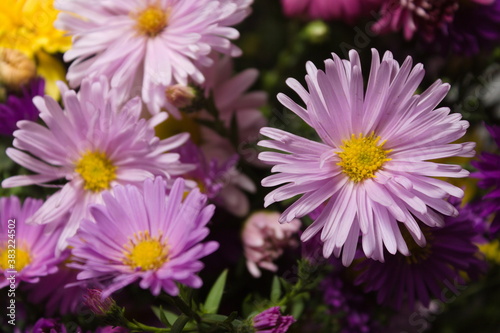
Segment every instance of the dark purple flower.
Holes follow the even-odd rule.
[[[322,293],[324,302],[328,307],[328,315],[333,315],[339,318],[339,323],[342,328],[341,333],[370,333],[378,332],[378,323],[373,316],[374,302],[358,287],[354,286],[351,280],[347,278],[349,275],[348,269],[342,266],[340,260],[336,259],[329,259],[333,267],[333,271],[320,283],[319,288],[320,293]]]
[[[67,333],[65,326],[54,319],[50,319],[40,318],[35,324],[32,330],[33,333]]]
[[[500,0],[470,0],[466,1],[450,0],[410,0],[406,1],[394,0],[387,0],[380,11],[381,17],[373,26],[374,32],[382,34],[394,31],[402,31],[405,39],[409,40],[415,37],[432,46],[439,49],[443,52],[452,52],[467,55],[472,55],[478,53],[480,49],[489,47],[500,40]]]
[[[494,0],[491,4],[468,3],[464,2],[460,5],[460,9],[456,13],[452,22],[443,30],[438,34],[437,42],[444,51],[449,51],[460,54],[469,55],[477,54],[482,49],[488,49],[500,42],[500,0]]]
[[[265,333],[283,333],[287,332],[288,328],[296,321],[292,316],[283,316],[280,311],[280,307],[276,306],[277,307],[272,307],[260,313],[253,318],[254,326],[256,332]]]
[[[482,216],[486,218],[492,214],[498,212],[500,209],[500,155],[486,152],[483,152],[478,161],[471,161],[472,165],[479,170],[471,175],[479,179],[478,186],[482,188],[491,190],[488,194],[483,197],[481,201],[477,203],[478,207],[482,212]],[[500,147],[500,126],[486,126],[488,130],[498,147]],[[490,231],[492,235],[496,235],[500,230],[500,214],[495,214],[490,227]]]
[[[426,239],[426,244],[421,247],[414,242],[413,237],[407,230],[402,230],[410,255],[406,256],[400,253],[385,256],[385,263],[367,259],[363,260],[356,265],[355,269],[360,272],[354,284],[363,285],[366,292],[376,291],[378,303],[401,309],[403,304],[407,304],[409,309],[413,309],[418,300],[427,307],[433,297],[444,302],[459,294],[467,282],[463,277],[464,273],[473,280],[485,269],[485,262],[477,257],[478,249],[474,241],[478,235],[473,221],[460,218],[447,217],[443,228],[430,228],[420,223]]]
[[[38,96],[42,96],[44,93],[45,81],[39,77],[33,80],[28,84],[20,89],[22,90],[17,94],[11,93],[3,103],[0,103],[0,134],[3,135],[10,136],[17,128],[16,123],[20,120],[28,120],[35,121],[39,115],[39,111],[34,105],[32,101],[33,97]]]

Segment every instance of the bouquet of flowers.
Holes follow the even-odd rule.
[[[0,279],[2,315],[0,325],[1,332],[274,332],[500,332],[499,305],[500,287],[500,154],[500,0],[13,0],[0,3]]]

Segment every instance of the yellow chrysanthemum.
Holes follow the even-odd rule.
[[[13,1],[0,1],[0,47],[18,50],[25,54],[37,63],[37,70],[38,74],[46,79],[46,92],[53,97],[57,97],[58,93],[55,84],[55,80],[64,80],[65,76],[65,71],[61,61],[49,55],[53,53],[67,51],[71,45],[71,37],[65,36],[64,32],[55,28],[54,23],[59,12],[54,7],[54,0],[15,0]]]
[[[69,49],[71,45],[71,41],[70,37],[64,36],[64,32],[55,28],[54,23],[59,12],[54,8],[54,0],[16,0],[14,1],[4,1],[0,2],[0,47],[13,48],[21,51],[32,58],[38,51],[43,50],[49,53],[64,52]]]

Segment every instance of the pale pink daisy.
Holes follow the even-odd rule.
[[[212,50],[233,56],[239,56],[242,52],[229,41],[239,37],[238,31],[230,26],[240,22],[249,12],[250,0],[229,1],[217,0],[139,0],[117,1],[87,0],[58,0],[55,6],[62,11],[55,25],[73,35],[73,46],[64,56],[65,61],[74,61],[69,68],[67,77],[72,87],[78,87],[83,78],[104,75],[110,79],[111,87],[121,87],[121,98],[125,99],[132,95],[141,95],[153,114],[159,112],[161,104],[157,101],[165,94],[165,88],[174,83],[187,84],[189,78],[198,83],[202,83],[205,78],[200,68],[213,65],[209,55]]]
[[[101,202],[101,192],[117,184],[140,184],[147,178],[154,178],[157,174],[167,178],[188,171],[191,167],[180,163],[178,154],[166,152],[176,148],[185,142],[189,136],[186,132],[161,141],[155,136],[154,127],[168,116],[163,112],[147,120],[141,118],[142,103],[138,97],[131,100],[121,107],[116,105],[116,89],[110,89],[107,79],[101,76],[100,80],[83,80],[79,94],[63,85],[59,85],[65,107],[64,111],[50,96],[34,98],[34,103],[40,112],[40,117],[48,127],[45,127],[32,121],[18,121],[19,130],[14,132],[14,148],[8,148],[6,153],[12,160],[37,174],[13,176],[1,182],[3,187],[14,187],[35,184],[42,185],[63,178],[68,182],[46,201],[43,206],[27,221],[42,224],[51,223],[70,211],[70,215],[58,243],[58,248],[63,249],[66,245],[65,239],[75,234],[82,218],[90,216],[87,210],[88,204]]]
[[[419,246],[424,246],[426,241],[416,219],[431,227],[443,226],[443,216],[455,216],[459,212],[445,200],[448,196],[463,197],[461,189],[433,177],[466,177],[469,173],[460,166],[430,162],[430,160],[455,156],[470,157],[474,155],[474,142],[450,144],[464,135],[469,125],[459,114],[451,114],[448,107],[436,108],[451,86],[438,80],[421,94],[414,93],[424,76],[423,66],[418,64],[412,68],[412,60],[409,56],[401,66],[393,58],[391,52],[386,52],[381,62],[377,50],[372,50],[372,63],[366,90],[364,86],[359,56],[354,50],[349,53],[350,59],[342,61],[337,55],[325,61],[326,71],[318,70],[310,61],[306,66],[308,74],[306,78],[308,91],[292,78],[287,81],[288,85],[297,92],[307,107],[302,107],[283,94],[278,95],[278,100],[316,130],[321,142],[315,142],[275,128],[262,128],[261,133],[273,140],[260,141],[259,145],[284,152],[262,152],[258,158],[273,165],[272,171],[277,173],[264,179],[261,185],[268,186],[284,185],[266,195],[265,206],[304,194],[283,212],[279,222],[287,222],[306,215],[326,201],[326,207],[301,237],[304,242],[321,231],[321,239],[324,243],[323,253],[325,257],[342,255],[343,265],[352,263],[360,235],[364,252],[367,257],[382,261],[384,246],[391,255],[398,251],[408,256],[408,248],[399,228],[406,228]]]

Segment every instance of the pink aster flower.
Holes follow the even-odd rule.
[[[260,211],[253,214],[246,220],[242,233],[243,246],[248,270],[255,277],[260,277],[261,273],[258,267],[271,271],[276,272],[278,268],[273,261],[279,258],[283,253],[286,247],[293,247],[298,245],[297,241],[292,237],[299,231],[301,224],[299,220],[294,220],[287,224],[282,224],[278,223],[279,213],[275,212]]]
[[[272,139],[259,142],[261,146],[285,152],[262,152],[258,158],[272,165],[274,174],[261,181],[263,186],[283,185],[266,195],[265,205],[303,195],[283,212],[279,222],[288,222],[306,215],[326,201],[325,208],[301,237],[304,242],[321,231],[321,239],[324,243],[323,253],[325,257],[342,255],[343,265],[352,263],[360,235],[364,252],[368,258],[383,261],[384,246],[391,255],[398,251],[407,256],[408,247],[400,232],[399,224],[404,225],[419,246],[425,246],[425,238],[415,219],[421,220],[428,227],[443,226],[443,216],[454,216],[458,213],[454,206],[446,201],[447,196],[463,197],[463,190],[433,177],[466,177],[469,173],[460,166],[437,163],[428,160],[455,156],[470,157],[474,155],[474,143],[450,144],[464,135],[469,125],[459,114],[451,114],[447,107],[436,108],[451,87],[438,80],[421,94],[414,93],[424,76],[423,66],[419,64],[412,68],[412,60],[409,56],[401,66],[393,58],[391,52],[386,52],[381,62],[377,50],[372,50],[372,62],[367,87],[364,87],[359,56],[355,51],[350,51],[350,61],[342,60],[336,55],[325,61],[326,71],[318,70],[312,63],[308,62],[306,79],[308,91],[292,78],[287,81],[288,85],[297,92],[306,106],[302,107],[283,94],[278,95],[279,101],[299,116],[317,132],[321,142],[312,141],[274,128],[263,128],[260,133]]]
[[[213,65],[209,55],[212,50],[234,56],[240,55],[241,51],[229,42],[239,37],[238,31],[230,26],[240,22],[249,12],[250,0],[229,1],[225,0],[133,0],[126,1],[76,0],[61,0],[56,2],[56,7],[63,11],[56,23],[58,27],[74,36],[72,49],[65,53],[64,60],[73,62],[69,68],[67,77],[72,87],[77,87],[85,77],[97,77],[103,74],[110,79],[111,87],[121,87],[121,98],[136,95],[142,89],[141,95],[153,114],[160,112],[157,100],[163,97],[166,87],[174,83],[187,84],[189,78],[198,83],[202,83],[205,78],[200,68]]]
[[[206,204],[206,197],[196,189],[192,191],[183,199],[185,191],[184,181],[180,178],[175,181],[170,193],[166,196],[166,183],[159,177],[154,180],[148,179],[144,182],[142,190],[134,186],[116,186],[112,192],[106,191],[103,195],[104,205],[92,205],[90,210],[95,222],[85,219],[77,235],[68,241],[73,248],[72,252],[78,262],[72,266],[83,271],[78,275],[79,279],[97,279],[108,285],[103,288],[103,297],[107,297],[112,293],[138,280],[142,289],[150,289],[153,295],[158,295],[162,289],[170,295],[177,295],[179,291],[177,282],[192,288],[199,288],[203,281],[195,274],[204,267],[199,260],[215,251],[219,247],[217,242],[200,243],[210,233],[206,225],[214,213],[214,206]]]
[[[166,118],[166,113],[160,113],[148,120],[140,119],[142,105],[139,98],[134,98],[120,108],[116,101],[116,90],[110,88],[106,79],[102,77],[98,81],[84,80],[78,94],[63,85],[60,86],[65,109],[61,109],[58,103],[48,96],[35,98],[34,102],[40,112],[40,117],[48,127],[45,127],[32,121],[18,121],[19,130],[14,133],[14,148],[8,148],[6,152],[12,160],[36,173],[35,175],[23,175],[10,177],[2,182],[2,187],[12,187],[36,184],[40,185],[63,178],[68,181],[62,188],[48,199],[44,204],[27,222],[43,224],[55,221],[68,212],[71,212],[58,243],[58,248],[63,249],[66,245],[65,240],[75,234],[82,218],[89,216],[87,209],[87,204],[101,202],[101,192],[117,184],[141,184],[145,178],[152,178],[157,175],[168,177],[181,174],[190,169],[178,162],[179,154],[165,153],[184,143],[188,138],[188,134],[182,134],[160,141],[155,135],[154,126]]]
[[[304,15],[312,19],[325,19],[323,20],[340,19],[352,23],[358,18],[367,14],[381,4],[385,0],[281,0],[281,1],[285,15],[290,16],[300,16]]]
[[[35,199],[27,198],[22,205],[17,197],[4,197],[0,199],[0,218],[2,222],[0,225],[0,288],[13,284],[9,278],[17,271],[14,284],[17,286],[21,281],[29,283],[37,283],[41,277],[51,274],[57,271],[57,266],[65,257],[55,257],[55,250],[58,238],[62,231],[62,227],[54,226],[50,230],[48,226],[30,225],[25,223],[42,205],[44,201]]]

